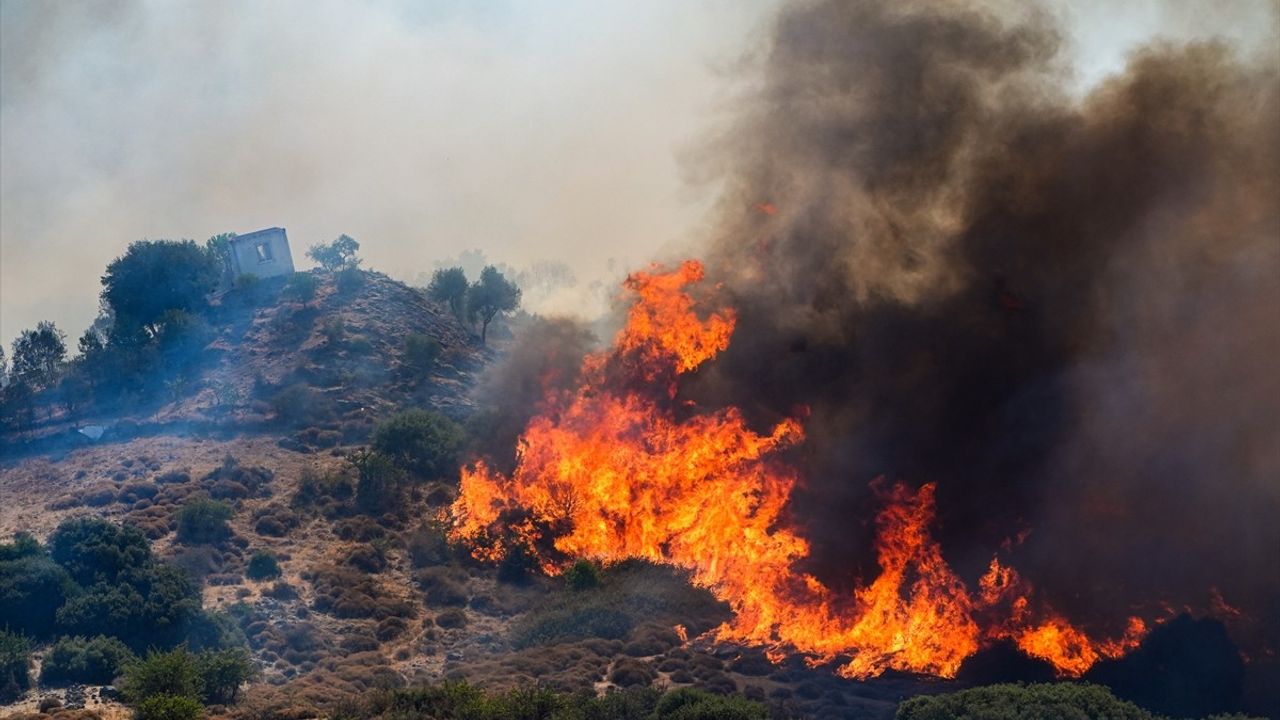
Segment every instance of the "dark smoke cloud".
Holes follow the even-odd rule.
[[[1280,608],[1280,215],[1280,74],[1275,54],[1245,59],[1224,43],[1153,44],[1133,55],[1126,69],[1081,98],[1070,92],[1062,36],[1046,11],[1001,15],[962,3],[840,2],[799,2],[780,13],[765,62],[763,84],[712,154],[726,187],[722,222],[706,256],[741,318],[730,349],[683,390],[704,404],[741,404],[761,426],[808,405],[808,441],[798,453],[805,481],[790,510],[813,544],[815,569],[837,587],[875,574],[870,522],[876,504],[866,485],[876,476],[938,484],[939,536],[952,563],[972,580],[1004,541],[1030,530],[1010,558],[1061,610],[1109,627],[1157,601],[1206,609],[1212,589],[1259,620]]]

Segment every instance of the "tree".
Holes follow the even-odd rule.
[[[0,629],[0,702],[8,702],[19,699],[31,686],[29,671],[30,663],[30,642],[23,636]]]
[[[220,276],[223,280],[231,280],[233,273],[233,266],[231,250],[231,242],[236,238],[236,234],[228,232],[219,234],[211,237],[205,242],[205,250],[217,263]]]
[[[308,256],[328,272],[334,272],[358,266],[361,261],[355,255],[361,245],[354,239],[344,234],[329,243],[313,244],[307,252]]]
[[[449,307],[455,318],[462,320],[468,288],[468,283],[463,267],[439,268],[434,273],[430,283],[427,288],[428,296],[435,301],[443,303]]]
[[[466,300],[469,315],[481,323],[481,337],[482,345],[486,342],[488,325],[498,314],[514,311],[519,305],[521,291],[515,284],[509,281],[493,266],[487,266],[481,272],[480,279],[468,288]]]
[[[124,255],[111,262],[101,280],[103,286],[102,299],[114,314],[116,326],[113,336],[129,333],[140,327],[150,337],[158,336],[163,328],[163,319],[170,310],[179,310],[192,314],[204,311],[208,305],[207,297],[216,287],[220,273],[219,260],[210,252],[196,245],[193,241],[143,240],[130,244]]]
[[[368,450],[360,450],[348,456],[346,461],[357,471],[356,498],[356,505],[363,513],[376,514],[391,511],[399,505],[403,491],[402,472],[392,460],[379,452]]]
[[[78,341],[78,348],[80,355],[87,358],[95,355],[99,352],[104,349],[105,345],[102,338],[94,327],[91,327],[86,329]]]
[[[51,321],[40,321],[35,330],[24,330],[13,343],[13,372],[17,380],[29,383],[36,388],[46,386],[53,380],[66,355],[65,336]]]
[[[2,346],[0,346],[0,388],[7,384],[5,381],[8,373],[8,364],[6,355]]]

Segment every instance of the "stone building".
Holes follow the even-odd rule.
[[[233,274],[237,276],[251,274],[263,278],[291,274],[295,271],[285,229],[278,227],[273,227],[239,235],[230,240],[230,256]]]

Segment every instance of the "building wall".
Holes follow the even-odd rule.
[[[232,264],[236,274],[252,274],[263,278],[294,273],[294,267],[285,231],[281,227],[237,237],[231,244]]]

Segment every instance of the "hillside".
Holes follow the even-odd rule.
[[[229,291],[215,298],[214,334],[204,349],[203,371],[172,397],[112,414],[100,411],[72,419],[55,407],[28,432],[10,437],[0,473],[0,539],[25,531],[44,541],[69,517],[99,517],[142,530],[159,560],[182,567],[199,584],[202,603],[242,632],[260,673],[226,714],[235,717],[313,717],[372,689],[463,680],[493,691],[539,685],[563,691],[689,687],[748,695],[786,714],[879,718],[891,715],[898,699],[920,690],[920,679],[903,678],[853,684],[797,661],[775,667],[758,652],[688,640],[726,620],[727,609],[673,571],[641,562],[592,571],[593,580],[576,589],[517,564],[484,565],[444,539],[438,519],[457,493],[455,476],[413,477],[402,500],[379,514],[360,510],[355,491],[358,476],[347,456],[364,446],[378,423],[407,408],[430,409],[464,423],[475,405],[471,391],[484,367],[502,351],[482,348],[449,314],[414,289],[376,273],[364,273],[361,287],[341,289],[323,274],[310,302],[286,301],[278,284]],[[201,542],[180,539],[179,522],[183,506],[206,496],[232,509],[225,535]],[[80,690],[41,686],[7,709],[34,711],[40,702],[77,700]],[[281,575],[259,580],[245,576],[250,558],[263,551],[277,558]],[[413,361],[406,339],[415,335],[435,341],[429,368]],[[116,700],[99,705],[92,687],[86,702],[111,717],[127,713]],[[104,428],[95,442],[79,430]],[[49,646],[36,646],[37,667]]]

